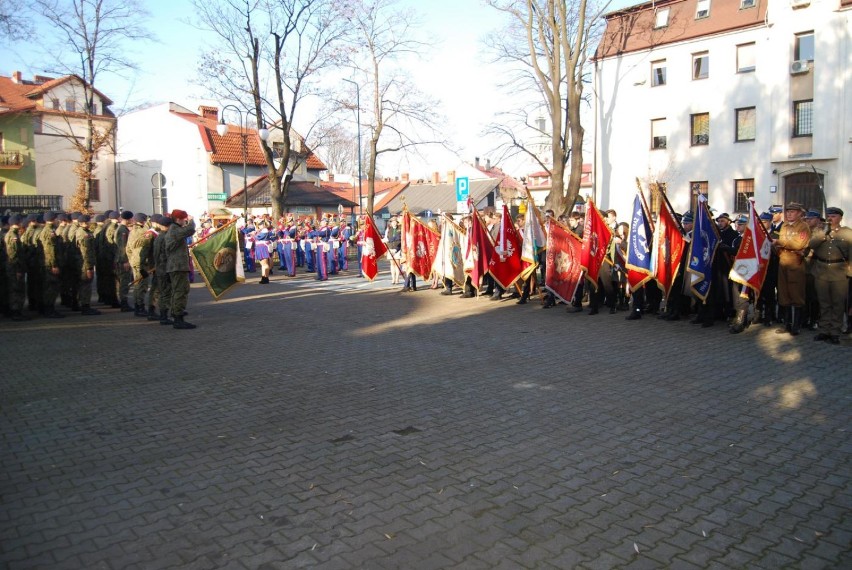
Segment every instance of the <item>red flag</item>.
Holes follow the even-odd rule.
[[[488,273],[489,267],[489,263],[494,254],[494,245],[491,237],[483,223],[478,212],[475,208],[471,208],[471,227],[468,233],[468,242],[466,256],[471,266],[470,268],[466,268],[466,272],[470,274],[472,286],[478,291],[483,277]]]
[[[429,278],[432,266],[437,254],[440,238],[439,234],[421,222],[406,209],[403,215],[402,250],[408,270],[425,280]]]
[[[553,293],[564,302],[569,303],[573,297],[583,277],[583,269],[581,265],[582,242],[573,232],[563,225],[551,219],[548,223],[547,250],[547,258],[545,280],[545,287]]]
[[[654,242],[652,254],[652,264],[654,276],[662,288],[667,298],[669,297],[672,285],[680,268],[685,242],[680,230],[679,225],[675,219],[670,208],[667,203],[662,202],[654,235]]]
[[[731,270],[729,274],[730,279],[754,290],[755,296],[759,297],[771,255],[771,242],[761,224],[754,207],[754,201],[750,198],[749,220],[741,241]]]
[[[377,260],[387,253],[387,247],[383,242],[371,216],[365,216],[364,243],[362,249],[362,253],[361,266],[363,275],[371,281],[375,278],[378,272]]]
[[[489,266],[489,271],[499,286],[506,290],[520,277],[523,271],[523,264],[521,258],[521,239],[510,217],[508,208],[504,203],[500,231]]]
[[[608,226],[591,198],[589,198],[584,228],[581,257],[581,265],[592,285],[597,289],[599,271],[607,252],[607,247],[612,237],[612,231]]]

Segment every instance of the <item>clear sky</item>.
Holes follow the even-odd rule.
[[[472,163],[477,156],[485,160],[497,143],[482,138],[482,130],[504,109],[505,96],[499,89],[501,75],[499,70],[491,65],[482,45],[482,38],[500,28],[503,15],[478,0],[404,0],[401,4],[412,7],[421,14],[424,34],[435,46],[427,51],[411,74],[422,90],[443,102],[443,113],[448,119],[445,135],[453,144],[463,148],[459,156],[437,151],[427,151],[426,160],[398,155],[383,163],[384,174],[391,176],[408,171],[413,178],[428,178],[432,171],[447,172],[464,161]],[[202,33],[183,22],[191,18],[193,8],[188,0],[148,0],[144,3],[152,16],[148,26],[158,40],[137,46],[129,58],[138,62],[140,69],[135,76],[127,78],[104,76],[98,81],[98,88],[114,101],[114,109],[126,109],[149,103],[172,101],[194,110],[201,104],[218,104],[206,98],[202,89],[192,84],[200,54],[208,41]],[[26,43],[4,44],[0,46],[1,73],[7,76],[18,69],[27,78],[47,71],[33,48]],[[519,176],[528,172],[518,172],[524,165],[501,165],[510,173]],[[628,0],[614,0],[607,11],[638,2]],[[297,124],[297,129],[306,129]]]

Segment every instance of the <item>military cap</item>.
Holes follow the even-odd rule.
[[[9,215],[4,215],[0,216],[0,224],[5,225],[9,223]]]
[[[106,218],[106,215],[102,214],[99,214],[94,217],[94,221],[97,223],[101,223],[105,222]]]
[[[150,216],[149,221],[152,223],[156,224],[160,224],[160,221],[162,216],[159,214],[155,213]]]
[[[785,210],[798,210],[802,212],[806,212],[806,210],[803,205],[797,202],[789,202],[785,208]]]
[[[55,220],[57,216],[57,213],[52,211],[47,211],[49,212],[44,213],[43,218],[45,222],[51,222]]]
[[[729,221],[729,222],[732,221],[728,213],[723,213],[716,217],[716,221],[718,221],[722,219],[725,219]]]
[[[770,212],[764,212],[760,214],[759,219],[762,220],[772,220],[773,216]]]
[[[116,220],[119,219],[119,213],[116,211],[109,211],[108,215],[107,213],[107,218],[112,220]]]
[[[140,223],[144,223],[148,220],[148,216],[143,213],[139,212],[132,216],[134,217],[133,218],[134,222]]]
[[[80,223],[88,223],[91,219],[91,217],[87,214],[80,214],[78,220],[76,220]]]
[[[163,215],[160,219],[159,224],[166,227],[170,226],[173,222],[173,221],[169,216]]]
[[[171,213],[171,217],[173,221],[175,221],[188,218],[188,213],[185,211],[178,209],[174,209]]]
[[[120,217],[124,220],[129,220],[133,218],[134,217],[134,213],[133,212],[129,210],[124,210],[126,211],[121,212]]]
[[[682,222],[685,223],[693,223],[694,221],[694,217],[692,211],[687,212],[683,214]]]
[[[774,205],[770,207],[768,211],[772,214],[779,213],[783,211],[783,207],[780,205]]]
[[[36,220],[39,224],[43,224],[45,220],[44,215],[44,213],[40,213],[36,215]]]
[[[28,224],[33,222],[37,222],[38,216],[37,214],[33,213],[26,215],[25,222]]]
[[[79,212],[72,212],[70,215],[70,219],[73,221],[77,221],[81,215],[81,213]]]
[[[69,221],[69,217],[67,213],[61,212],[57,214],[57,220],[60,222],[67,222]]]
[[[20,225],[23,219],[23,218],[20,214],[14,213],[16,214],[11,214],[9,217],[8,222],[10,226],[15,225]]]
[[[826,210],[826,215],[838,215],[842,217],[844,213],[842,209],[838,207],[828,207]]]
[[[747,224],[748,222],[748,218],[744,215],[739,215],[741,216],[737,217],[736,222],[738,224]]]
[[[804,217],[807,218],[821,218],[821,217],[820,213],[814,210],[808,210],[805,215]]]

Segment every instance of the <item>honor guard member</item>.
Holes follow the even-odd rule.
[[[844,315],[847,310],[849,287],[848,281],[852,274],[850,263],[852,252],[852,229],[841,225],[843,210],[837,207],[830,207],[826,209],[827,222],[822,230],[814,232],[809,243],[813,257],[813,271],[821,312],[819,323],[820,333],[815,336],[814,341],[824,340],[839,345]]]
[[[803,311],[803,321],[802,326],[811,330],[816,330],[819,319],[819,304],[815,288],[814,277],[812,271],[813,259],[812,255],[805,255],[806,281],[805,304]],[[824,221],[821,217],[820,213],[814,210],[808,210],[804,215],[803,219],[808,226],[812,237],[818,232],[823,232]]]
[[[92,231],[95,242],[96,264],[96,270],[97,280],[96,284],[98,301],[100,303],[108,303],[107,299],[110,299],[109,288],[113,280],[104,278],[108,274],[105,261],[105,240],[106,220],[107,218],[105,214],[99,214],[93,217],[94,227]]]
[[[27,269],[27,297],[29,310],[35,312],[41,312],[41,308],[43,296],[42,279],[42,264],[40,260],[38,240],[38,236],[40,232],[40,225],[37,214],[28,214],[26,218],[26,226],[21,237],[25,253]]]
[[[771,224],[769,232],[778,232],[784,220],[784,208],[780,205],[774,205],[769,208],[768,212],[771,214]]]
[[[105,289],[109,294],[105,301],[108,304],[113,308],[120,308],[120,304],[118,298],[118,277],[116,273],[116,248],[115,241],[116,235],[119,225],[120,213],[117,211],[110,211],[106,214],[106,218],[104,233],[104,246],[105,263],[108,268],[108,272],[102,277],[99,276],[99,280],[103,279]]]
[[[80,263],[78,277],[79,275],[78,296],[81,315],[87,316],[100,315],[100,311],[91,307],[92,289],[92,283],[94,278],[96,261],[93,235],[89,228],[90,216],[82,213],[77,220],[75,239]]]
[[[77,302],[76,297],[76,293],[72,294],[76,289],[76,274],[72,265],[70,248],[74,246],[69,237],[71,226],[70,216],[63,212],[58,212],[56,219],[56,234],[58,238],[58,246],[61,250],[60,261],[60,304],[73,310],[79,310],[79,307],[73,307]]]
[[[779,256],[778,293],[778,302],[785,314],[785,328],[775,331],[781,334],[788,332],[794,336],[799,334],[802,318],[802,309],[805,303],[805,291],[806,277],[804,261],[805,251],[810,240],[810,231],[806,223],[801,219],[805,212],[805,208],[800,203],[790,202],[787,206],[784,213],[785,220],[780,229],[778,238],[773,242]]]
[[[142,270],[147,274],[145,278],[148,284],[146,293],[143,301],[147,309],[147,321],[158,321],[160,318],[157,311],[158,297],[158,285],[156,277],[156,271],[153,248],[154,242],[161,230],[160,222],[163,216],[154,213],[149,219],[149,225],[143,238],[143,243],[140,258]]]
[[[172,221],[170,217],[164,215],[159,218],[160,233],[154,238],[152,246],[155,269],[154,276],[157,282],[156,288],[158,293],[157,302],[160,309],[159,321],[161,325],[173,325],[174,321],[169,318],[169,314],[171,306],[171,283],[167,268],[167,253],[165,247],[165,238]]]
[[[25,321],[31,319],[23,314],[23,305],[26,292],[26,284],[25,280],[27,267],[24,248],[21,237],[21,225],[24,219],[18,214],[12,214],[9,218],[9,229],[4,237],[4,245],[6,256],[6,273],[9,297],[10,315],[13,321]]]
[[[61,283],[61,257],[62,251],[59,238],[56,232],[57,228],[56,221],[57,213],[48,211],[44,216],[45,224],[39,235],[39,241],[40,257],[42,265],[43,301],[42,299],[43,316],[50,318],[61,318],[65,317],[54,308],[60,291]]]
[[[141,254],[147,229],[145,225],[147,221],[147,215],[141,212],[136,212],[133,217],[133,222],[128,233],[127,256],[132,272],[132,283],[130,293],[134,301],[134,317],[146,317],[147,313],[145,309],[145,297],[148,291],[148,271],[142,267]]]
[[[734,317],[730,325],[729,332],[733,334],[741,333],[750,323],[748,316],[748,308],[753,296],[751,289],[737,282],[732,282]],[[734,239],[732,244],[735,252],[739,250],[743,236],[748,224],[748,218],[745,216],[739,216],[736,221],[736,227],[737,235]]]
[[[167,257],[167,266],[172,288],[172,298],[170,311],[174,320],[173,329],[195,329],[196,325],[186,322],[183,316],[187,304],[190,287],[189,277],[190,265],[189,254],[186,239],[192,236],[195,232],[195,225],[193,219],[184,210],[174,209],[170,216],[173,222],[166,233],[165,246]]]
[[[127,248],[129,240],[130,230],[133,223],[133,211],[125,210],[120,214],[120,218],[115,233],[115,263],[117,296],[120,304],[120,308],[121,312],[129,312],[134,310],[129,304],[128,298],[133,275],[131,265],[127,253]]]

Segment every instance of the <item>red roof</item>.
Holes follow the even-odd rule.
[[[14,81],[11,77],[0,76],[0,106],[9,107],[8,111],[19,112],[37,110],[45,113],[76,114],[83,116],[83,113],[68,113],[62,110],[49,109],[43,106],[39,106],[39,102],[43,99],[45,93],[57,86],[72,80],[76,80],[85,84],[81,78],[75,75],[69,75],[56,79],[51,79],[43,83],[37,83],[33,81],[23,80],[19,83]],[[102,101],[105,107],[113,103],[96,88],[94,91]],[[105,108],[105,116],[112,116]]]
[[[374,185],[375,193],[388,192],[378,203],[374,204],[374,211],[379,211],[400,194],[403,190],[409,186],[410,182],[408,181],[381,181],[377,180]],[[366,183],[365,185],[364,193],[366,196]]]

